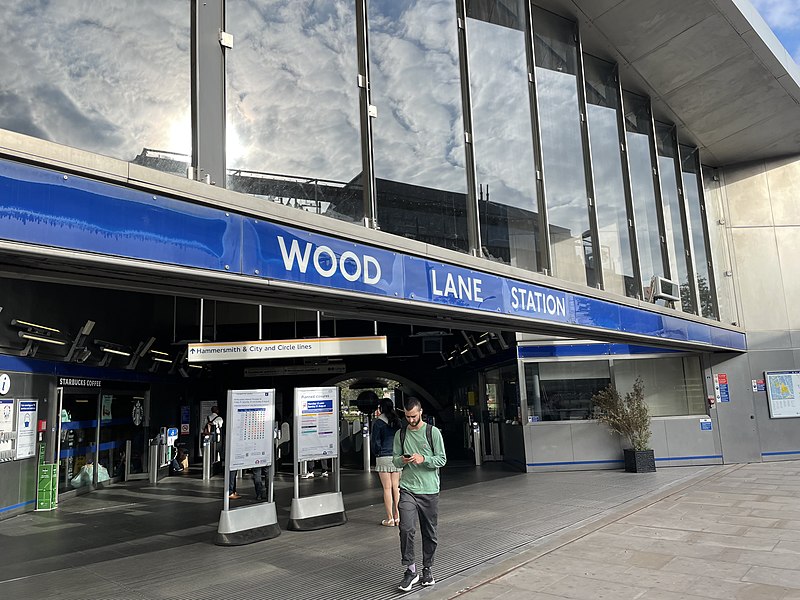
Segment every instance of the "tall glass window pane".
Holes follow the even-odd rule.
[[[651,416],[706,415],[706,399],[700,362],[697,356],[653,359],[614,360],[614,375],[616,388],[623,394],[631,389],[637,377],[641,377],[644,384],[644,393]]]
[[[713,262],[716,266],[714,270],[714,277],[719,320],[726,323],[732,323],[738,321],[734,298],[732,277],[725,277],[724,272],[730,270],[731,261],[728,247],[726,242],[724,216],[720,187],[720,183],[711,168],[703,167],[702,172],[707,219],[709,227],[709,238]]]
[[[549,362],[525,364],[526,388],[529,420],[537,421],[583,420],[593,418],[592,396],[606,387],[611,382],[608,361],[575,361],[573,362]]]
[[[476,160],[478,194],[483,253],[489,258],[519,267],[535,271],[540,263],[537,256],[538,222],[537,198],[530,109],[528,94],[528,73],[524,33],[525,21],[525,0],[469,0],[467,4],[467,23],[473,123],[473,143]]]
[[[227,55],[227,162],[229,169],[228,188],[257,195],[271,201],[344,220],[361,222],[363,218],[356,53],[355,5],[349,0],[316,1],[312,0],[228,0],[226,4],[227,29],[235,36],[235,46]]]
[[[591,56],[585,56],[584,65],[589,133],[596,203],[595,204],[605,289],[618,294],[635,297],[637,293],[628,223],[618,119],[619,103],[613,65]]]
[[[466,210],[466,177],[456,11],[453,0],[370,0],[368,7],[370,67],[372,102],[377,108],[377,116],[373,121],[374,156],[377,193],[378,222],[382,230],[439,246],[465,252],[469,251]]]
[[[624,91],[623,96],[625,115],[626,134],[631,185],[636,223],[636,232],[642,281],[646,295],[649,290],[651,278],[656,275],[664,276],[660,241],[653,172],[654,167],[651,160],[651,121],[646,98]]]
[[[664,217],[669,263],[671,267],[671,279],[679,284],[681,300],[679,308],[686,312],[697,313],[692,290],[690,284],[688,262],[691,258],[688,251],[689,246],[684,237],[681,216],[681,202],[678,192],[678,176],[675,159],[677,152],[672,126],[662,123],[656,123],[656,133],[661,189],[664,211]]]
[[[591,236],[585,179],[578,93],[577,62],[577,48],[574,36],[574,23],[538,9],[534,14],[534,41],[536,61],[536,77],[546,198],[549,222],[549,229],[554,275],[561,279],[593,286],[596,280],[592,258]]]
[[[691,233],[696,275],[701,307],[701,316],[716,319],[717,315],[710,279],[710,258],[707,253],[705,212],[701,196],[701,181],[699,159],[697,148],[680,145],[680,151],[682,162],[682,172],[688,210],[689,229]]]
[[[0,64],[5,65],[0,93],[0,128],[159,169],[185,175],[191,151],[190,40],[190,4],[188,0],[147,3],[147,7],[125,0],[58,2],[28,2],[18,1],[4,3],[0,18],[4,39],[0,52]]]

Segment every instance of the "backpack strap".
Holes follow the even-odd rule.
[[[426,437],[430,448],[434,452],[433,435],[432,430],[433,426],[427,423],[426,424]],[[405,438],[406,436],[407,426],[401,428],[400,432],[401,450],[401,454],[405,454],[404,447]]]

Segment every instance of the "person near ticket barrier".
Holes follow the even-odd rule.
[[[219,452],[220,459],[224,458],[223,454],[222,435],[222,428],[224,424],[224,420],[221,416],[218,405],[212,405],[211,412],[206,418],[206,423],[204,427],[204,433],[212,436],[212,441],[215,442],[220,451]],[[229,499],[238,499],[242,497],[236,491],[236,471],[234,470],[229,473],[228,489]]]

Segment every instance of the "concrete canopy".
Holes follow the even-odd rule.
[[[800,69],[753,6],[746,0],[535,0],[536,5],[579,21],[584,52],[618,63],[623,88],[651,97],[655,119],[678,124],[680,142],[700,147],[704,164],[719,166],[800,153]]]

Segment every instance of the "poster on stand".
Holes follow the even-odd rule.
[[[17,460],[35,456],[36,452],[35,446],[36,442],[37,411],[38,405],[38,400],[19,400],[18,405],[17,439],[16,456]]]
[[[338,457],[339,436],[338,431],[339,396],[337,387],[303,388],[296,388],[294,398],[294,412],[295,438],[297,442],[297,455],[294,460],[300,461],[333,458]]]
[[[229,441],[228,470],[234,470],[268,466],[272,464],[273,456],[273,436],[275,413],[275,389],[257,389],[255,390],[229,390],[228,395],[228,420],[224,425]]]

